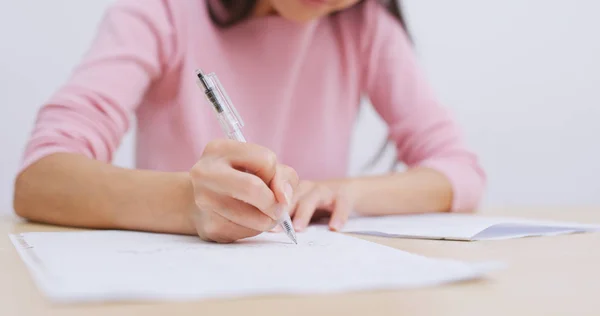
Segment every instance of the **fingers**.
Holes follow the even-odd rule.
[[[205,198],[209,204],[214,206],[213,207],[212,211],[217,213],[226,219],[238,225],[246,227],[256,231],[267,231],[273,228],[278,222],[255,207],[242,201],[230,197],[213,194],[213,196]]]
[[[206,146],[201,158],[194,166],[190,172],[194,189],[194,194],[198,208],[194,221],[199,235],[204,239],[222,242],[228,242],[255,235],[260,232],[269,230],[276,226],[277,221],[290,206],[293,198],[293,193],[298,184],[298,176],[292,168],[278,164],[274,152],[258,145],[228,140],[218,140],[210,143]]]
[[[339,192],[335,200],[333,210],[329,224],[330,229],[334,231],[341,231],[348,219],[352,206],[349,201],[351,200],[345,195],[345,192]]]
[[[232,140],[219,140],[211,142],[205,147],[204,154],[211,155],[224,159],[234,168],[246,171],[255,175],[261,179],[267,184],[271,182],[276,172],[277,162],[277,157],[273,152],[266,148],[256,144],[239,142]]]
[[[294,169],[277,163],[274,153],[267,149],[258,145],[226,140],[218,140],[207,145],[203,154],[213,158],[198,168],[194,168],[196,178],[208,180],[212,190],[235,198],[248,203],[254,206],[275,220],[279,209],[272,206],[278,202],[290,206],[294,190],[298,184],[298,176]]]
[[[298,185],[299,180],[296,171],[292,168],[288,166],[282,165],[277,165],[276,172],[272,182],[270,183],[270,187],[275,196],[278,203],[282,203],[286,205],[291,205],[293,201],[294,192]]]
[[[202,240],[223,243],[231,243],[237,240],[250,237],[255,236],[261,233],[261,231],[251,229],[234,223],[215,212],[198,212],[193,216],[197,217],[194,221],[198,235]]]
[[[293,220],[294,229],[298,231],[303,231],[308,225],[315,211],[319,206],[331,203],[332,201],[332,194],[328,192],[323,188],[319,187],[315,187],[315,188],[299,199],[296,205]]]
[[[274,220],[278,219],[278,214],[274,214],[276,209],[274,206],[276,203],[275,196],[269,187],[259,178],[251,174],[239,171],[229,168],[224,168],[219,171],[220,175],[214,182],[214,191],[222,195],[232,197],[236,199],[247,203],[253,206]]]

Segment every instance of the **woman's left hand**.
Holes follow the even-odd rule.
[[[330,229],[337,231],[341,230],[345,224],[352,210],[352,205],[348,191],[344,185],[335,185],[326,183],[307,181],[301,181],[293,195],[294,197],[292,205],[290,209],[290,214],[295,230],[299,231],[303,231],[314,217],[330,216],[329,225]]]

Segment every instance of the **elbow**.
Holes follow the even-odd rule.
[[[35,197],[30,196],[32,195],[30,183],[30,175],[27,169],[18,174],[14,182],[13,208],[16,214],[20,217],[27,219],[32,219],[33,211],[30,205],[29,201]]]
[[[436,170],[445,176],[452,192],[451,204],[448,211],[458,213],[473,213],[477,212],[481,205],[485,192],[487,179],[483,168],[477,163],[471,160],[457,159],[432,159],[421,163],[420,165],[426,167]]]
[[[453,209],[457,212],[471,214],[476,213],[480,208],[485,195],[487,180],[484,170],[480,166],[476,165],[469,168],[467,168],[462,174],[460,179],[455,180],[455,190],[460,192],[453,204]]]
[[[42,201],[43,187],[43,177],[46,177],[44,158],[27,166],[18,173],[14,181],[13,206],[14,212],[20,217],[33,221],[40,220],[40,213],[42,210],[39,203],[45,203]]]

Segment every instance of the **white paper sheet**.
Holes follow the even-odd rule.
[[[341,234],[310,228],[306,233],[298,233],[299,245],[290,244],[285,235],[268,233],[233,244],[216,244],[203,242],[196,237],[117,231],[65,232],[57,233],[25,233],[11,236],[12,241],[32,273],[40,289],[52,300],[66,302],[83,301],[132,300],[182,300],[276,294],[306,294],[383,289],[398,289],[428,286],[477,278],[499,265],[471,264],[448,260],[430,259]]]
[[[600,231],[600,225],[592,225],[564,222],[534,220],[500,217],[489,217],[467,214],[443,214],[404,215],[375,217],[359,217],[351,218],[343,229],[344,232],[394,237],[457,240],[471,241],[480,240],[505,239],[535,236],[544,236],[573,233]]]

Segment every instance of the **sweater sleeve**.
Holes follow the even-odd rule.
[[[408,37],[401,25],[380,5],[375,1],[367,1],[364,9],[365,15],[363,33],[363,67],[364,88],[374,107],[389,127],[389,137],[396,145],[399,159],[410,168],[421,166],[434,169],[445,175],[452,185],[453,189],[452,211],[461,212],[471,211],[478,207],[484,191],[485,183],[485,174],[478,162],[476,155],[467,149],[458,127],[449,114],[438,102],[419,69]]]
[[[58,152],[78,153],[105,162],[111,162],[114,153],[128,129],[130,119],[152,81],[159,77],[172,53],[173,43],[170,21],[166,4],[161,0],[117,0],[105,13],[91,46],[80,63],[76,66],[67,82],[62,85],[39,110],[33,130],[27,143],[21,168],[23,170],[36,161],[47,155]]]

